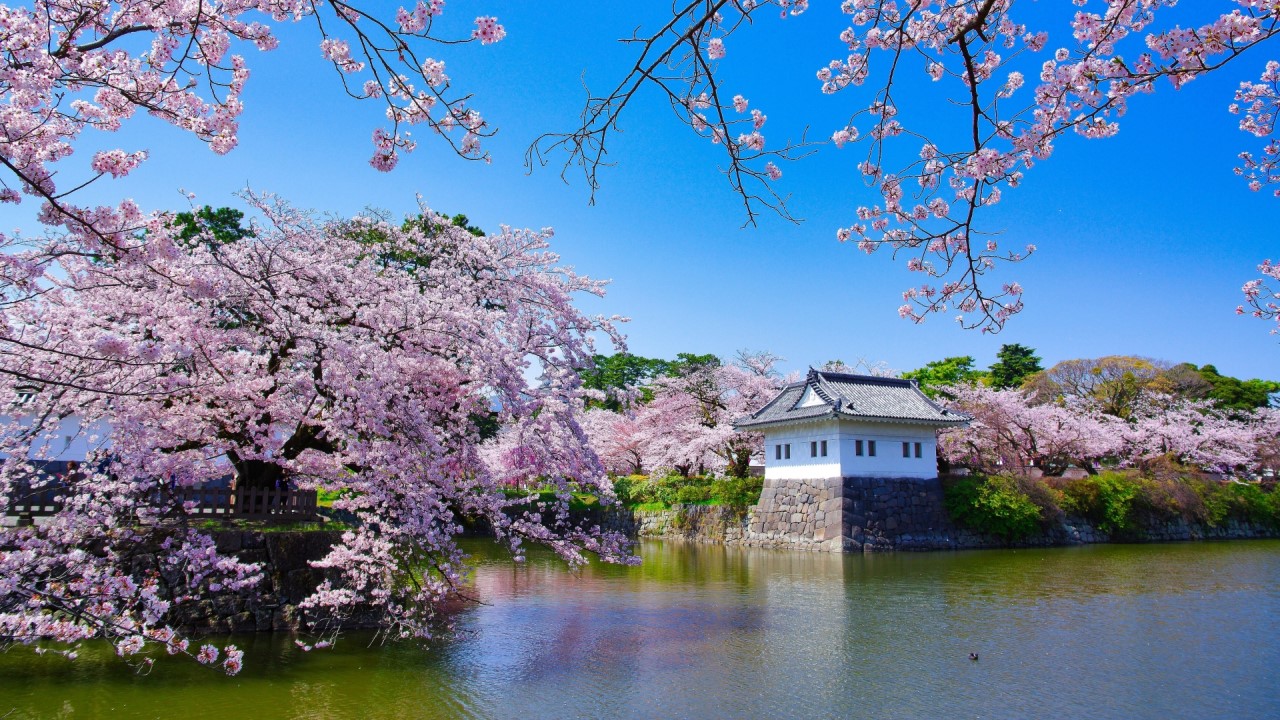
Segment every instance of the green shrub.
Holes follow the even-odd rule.
[[[741,478],[727,477],[715,480],[712,485],[711,492],[713,499],[723,504],[738,507],[745,507],[758,503],[763,486],[763,477],[751,477]]]
[[[620,501],[627,506],[644,506],[649,509],[682,504],[709,503],[743,507],[757,503],[763,486],[763,478],[713,478],[709,476],[692,476],[687,478],[676,475],[662,478],[647,478],[643,476],[618,477],[614,479],[614,487]]]
[[[1132,532],[1136,527],[1134,515],[1134,501],[1142,490],[1139,479],[1131,475],[1114,472],[1105,472],[1098,475],[1071,481],[1063,488],[1065,510],[1076,513],[1090,520],[1101,530],[1111,533],[1121,533]]]
[[[948,511],[957,522],[977,531],[994,535],[1010,540],[1023,539],[1039,530],[1043,510],[1021,489],[1015,479],[1001,476],[986,478],[979,476],[969,476],[952,480],[945,489],[944,502]]]
[[[1208,522],[1209,511],[1196,488],[1205,482],[1197,478],[1157,476],[1137,478],[1138,493],[1134,498],[1132,514],[1138,517],[1150,517],[1167,520],[1180,517],[1192,522]]]
[[[1248,485],[1231,482],[1200,482],[1195,489],[1207,510],[1205,522],[1212,526],[1217,526],[1228,518],[1251,523],[1280,527],[1280,491],[1267,492],[1256,485]]]
[[[674,496],[677,503],[686,504],[693,504],[706,502],[712,499],[711,487],[709,485],[693,484],[676,487]]]
[[[620,476],[613,479],[613,484],[614,492],[619,502],[623,505],[629,505],[634,503],[633,497],[637,484],[643,482],[644,476]]]

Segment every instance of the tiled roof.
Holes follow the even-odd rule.
[[[805,381],[786,386],[773,400],[751,415],[738,421],[734,426],[739,429],[757,429],[763,427],[824,418],[837,418],[945,426],[965,424],[970,418],[962,414],[942,408],[922,393],[912,380],[816,371],[811,369]],[[809,388],[822,402],[802,407],[798,406]]]

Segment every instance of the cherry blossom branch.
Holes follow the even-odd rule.
[[[547,165],[551,154],[563,152],[562,179],[575,164],[585,174],[591,203],[600,187],[599,168],[609,166],[606,158],[612,133],[620,130],[622,117],[640,89],[652,85],[663,93],[678,119],[706,139],[723,147],[729,164],[722,170],[734,192],[742,198],[746,224],[754,224],[761,207],[795,222],[786,207],[786,197],[778,193],[773,184],[783,176],[778,164],[808,156],[811,145],[803,132],[799,140],[767,151],[761,130],[767,117],[757,109],[748,113],[750,105],[742,95],[722,95],[714,64],[724,56],[724,38],[750,22],[752,14],[765,4],[735,0],[698,0],[673,8],[673,16],[654,32],[643,36],[638,30],[621,42],[639,47],[639,54],[633,66],[607,95],[588,95],[578,128],[566,133],[546,133],[535,140],[525,153],[526,168]],[[783,0],[777,4],[801,13],[803,4]]]

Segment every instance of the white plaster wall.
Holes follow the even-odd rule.
[[[840,439],[840,475],[864,477],[895,477],[929,479],[937,477],[936,450],[936,431],[933,427],[907,424],[875,423],[860,423],[841,421],[838,431]],[[903,459],[901,445],[903,441],[911,443],[911,457]],[[873,457],[867,455],[868,443],[871,439],[877,442],[877,454]],[[865,454],[860,457],[855,453],[857,439],[863,440]],[[921,458],[914,457],[914,445],[917,441],[921,443]]]
[[[815,479],[852,476],[867,477],[897,477],[929,479],[937,477],[935,429],[928,426],[886,423],[861,423],[843,420],[800,424],[765,430],[765,479]],[[828,457],[810,457],[810,441],[828,441]],[[787,443],[791,444],[791,459],[776,460],[775,446]],[[912,443],[911,457],[903,459],[901,445],[904,441]],[[877,453],[874,458],[866,454],[869,440],[877,441]],[[864,444],[864,456],[855,455],[856,442],[860,438]],[[921,443],[921,458],[914,457],[915,442]]]
[[[765,479],[813,479],[839,477],[841,469],[838,430],[836,421],[823,421],[770,429],[765,429]],[[810,441],[828,440],[828,457],[810,457]],[[791,459],[776,460],[775,446],[789,443],[791,447]]]

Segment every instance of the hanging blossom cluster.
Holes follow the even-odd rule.
[[[857,176],[873,191],[874,201],[858,203],[836,237],[869,253],[885,248],[926,280],[906,291],[899,315],[916,323],[934,314],[956,312],[961,325],[996,332],[1023,307],[1021,285],[991,279],[1001,265],[1020,261],[1035,253],[1034,242],[1003,240],[980,226],[982,215],[1020,185],[1026,172],[1051,156],[1064,133],[1099,139],[1114,136],[1133,96],[1154,92],[1163,79],[1174,90],[1229,63],[1249,63],[1247,51],[1274,38],[1280,25],[1280,9],[1273,0],[1216,0],[1192,3],[1169,0],[1072,0],[1071,5],[1015,0],[845,0],[839,5],[848,20],[837,34],[841,55],[816,71],[818,91],[851,96],[854,112],[829,135],[837,149],[861,143],[866,152],[856,163]],[[772,183],[783,176],[776,161],[800,156],[806,143],[778,145],[776,154],[760,152],[766,146],[759,128],[748,129],[747,105],[719,86],[720,65],[733,61],[733,40],[769,7],[785,18],[804,13],[807,2],[726,0],[687,5],[654,34],[628,39],[642,49],[635,66],[611,93],[589,99],[583,124],[576,132],[548,138],[586,169],[592,188],[608,135],[640,85],[657,85],[690,128],[722,145],[730,162],[726,172],[753,220],[758,206],[771,207],[789,217]],[[1241,115],[1240,129],[1265,141],[1262,152],[1244,152],[1238,170],[1255,190],[1276,185],[1275,111],[1277,66],[1268,62],[1259,83],[1243,83],[1229,109]]]
[[[1241,114],[1240,129],[1259,138],[1269,139],[1259,156],[1247,151],[1240,153],[1241,165],[1235,169],[1236,174],[1246,178],[1251,190],[1258,191],[1265,186],[1280,185],[1280,140],[1273,138],[1277,111],[1280,106],[1280,62],[1269,61],[1258,83],[1242,82],[1235,96],[1236,102],[1228,107],[1233,114]],[[1272,193],[1280,198],[1280,187],[1275,187]]]
[[[1280,334],[1280,291],[1268,284],[1267,279],[1280,283],[1280,265],[1274,264],[1268,259],[1257,267],[1264,277],[1246,282],[1242,288],[1247,304],[1253,309],[1248,311],[1244,305],[1238,306],[1236,312],[1241,315],[1249,312],[1253,317],[1276,321],[1277,327],[1271,330],[1271,334]]]
[[[93,176],[60,183],[55,164],[68,158],[85,128],[114,131],[141,110],[205,141],[219,155],[237,147],[243,90],[251,74],[239,47],[274,50],[280,42],[267,22],[312,22],[319,33],[321,56],[338,70],[347,94],[360,99],[378,99],[385,103],[390,128],[375,130],[372,166],[385,171],[394,167],[400,155],[415,148],[407,127],[425,124],[467,158],[487,159],[480,140],[492,133],[479,113],[467,106],[468,96],[453,92],[442,61],[418,55],[423,47],[444,39],[432,33],[432,21],[443,12],[443,0],[419,0],[412,8],[400,7],[393,22],[344,3],[325,4],[311,0],[246,0],[161,3],[138,0],[53,2],[37,0],[28,7],[0,5],[0,159],[0,202],[17,203],[25,194],[45,201],[44,221],[56,224],[96,222],[104,211],[70,205],[66,195],[103,175],[122,178],[147,157],[145,151],[111,150],[97,153],[90,164]],[[486,45],[503,39],[506,30],[493,17],[480,17],[471,39]]]
[[[84,638],[107,638],[121,655],[147,664],[158,652],[183,653],[235,673],[244,661],[236,648],[191,647],[171,619],[195,598],[253,587],[260,569],[219,553],[182,490],[232,476],[238,487],[342,490],[337,506],[357,519],[319,566],[327,578],[304,605],[310,625],[323,621],[335,634],[353,610],[375,613],[392,636],[428,637],[438,625],[437,607],[465,581],[466,567],[455,540],[465,520],[486,522],[516,551],[528,541],[548,544],[574,565],[590,554],[627,562],[627,538],[569,518],[566,502],[542,515],[512,511],[502,480],[481,458],[479,419],[490,414],[540,459],[539,482],[564,490],[582,487],[607,499],[611,490],[572,410],[581,404],[578,369],[591,361],[594,335],[616,336],[611,320],[584,316],[572,306],[577,294],[602,294],[603,285],[561,266],[547,245],[552,232],[512,229],[479,238],[428,210],[400,224],[373,218],[321,222],[272,198],[248,196],[246,200],[263,218],[246,238],[221,240],[207,230],[183,240],[170,215],[128,217],[139,231],[128,248],[99,246],[88,228],[66,238],[53,270],[35,278],[19,276],[17,259],[4,280],[30,284],[0,307],[0,371],[9,398],[32,386],[27,403],[5,410],[0,440],[0,512],[44,478],[39,461],[55,458],[68,441],[83,442],[91,449],[87,461],[59,486],[61,511],[39,526],[7,529],[0,553],[0,636],[6,643],[62,643],[69,653]]]
[[[1055,140],[1068,130],[1089,139],[1114,136],[1132,95],[1153,92],[1161,77],[1177,88],[1275,35],[1277,8],[1271,3],[1241,0],[1225,13],[1195,9],[1207,21],[1191,29],[1155,24],[1170,19],[1174,3],[1161,0],[1076,0],[1068,36],[1058,36],[1055,48],[1048,33],[1019,21],[1013,0],[933,1],[852,0],[842,6],[852,21],[840,36],[849,54],[817,72],[824,93],[873,83],[875,99],[832,136],[837,146],[863,138],[870,147],[858,171],[880,196],[881,203],[857,207],[857,221],[837,232],[837,239],[854,241],[867,253],[887,246],[896,256],[907,255],[907,268],[937,280],[905,291],[900,315],[917,323],[934,313],[958,310],[961,324],[994,332],[1023,307],[1021,285],[1003,282],[995,292],[984,277],[1001,262],[1020,262],[1036,250],[1032,243],[1012,250],[977,228],[975,217],[1021,183],[1025,171],[1052,155]],[[894,77],[917,67],[963,110],[947,118],[965,128],[962,138],[944,143],[917,139],[939,133],[924,117],[909,126],[899,111]],[[1240,127],[1261,137],[1272,133],[1265,86],[1248,86],[1236,94],[1246,116]],[[1268,159],[1255,160],[1247,153],[1241,155],[1255,188],[1267,181]],[[1029,98],[1019,98],[1029,72],[1040,57],[1038,80]],[[915,139],[917,152],[906,162],[900,161]]]
[[[719,84],[718,73],[721,63],[731,61],[731,36],[750,22],[753,16],[769,8],[777,9],[783,18],[801,15],[810,7],[805,0],[710,0],[680,6],[657,33],[647,36],[637,33],[625,41],[642,49],[633,67],[617,85],[604,94],[589,96],[583,115],[583,124],[573,132],[545,134],[537,139],[526,154],[527,165],[545,164],[551,151],[565,151],[564,170],[575,164],[583,169],[592,194],[599,188],[598,169],[605,164],[606,147],[612,134],[619,129],[618,120],[641,86],[655,84],[680,120],[712,143],[724,147],[729,163],[722,170],[734,190],[742,196],[748,221],[752,223],[762,206],[788,217],[784,196],[773,187],[784,176],[780,164],[807,155],[810,144],[805,139],[767,142],[763,131],[767,116],[740,94],[729,93]]]

